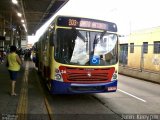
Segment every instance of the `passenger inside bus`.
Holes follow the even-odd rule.
[[[105,57],[106,62],[109,62],[110,63],[113,58],[113,56],[111,52],[110,52],[106,54]]]
[[[100,56],[99,64],[101,65],[105,65],[106,63],[104,59],[104,57],[105,56],[101,55]]]

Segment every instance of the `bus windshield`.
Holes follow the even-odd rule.
[[[113,65],[117,63],[118,59],[118,38],[116,34],[110,33],[105,32],[107,31],[101,32],[93,31],[89,31],[74,29],[66,29],[58,28],[56,32],[57,32],[56,40],[54,42],[55,49],[54,56],[56,61],[63,64],[75,65],[90,66],[96,66]]]

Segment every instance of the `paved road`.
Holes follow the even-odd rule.
[[[119,74],[119,79],[118,90],[116,93],[105,95],[107,94],[95,94],[95,96],[99,98],[105,105],[112,109],[115,113],[122,114],[160,114],[160,85],[158,84],[148,82],[133,78],[120,75]]]
[[[144,119],[142,120],[147,120],[151,119],[160,120],[160,85],[148,82],[133,78],[120,75],[119,76],[119,80],[118,89],[116,93],[104,93],[96,94],[74,95],[55,95],[51,96],[50,104],[54,114],[56,120],[64,119],[65,120],[67,118],[71,120],[75,118],[75,117],[81,119],[79,120],[86,119],[93,119],[104,120],[108,119],[113,120],[128,119],[139,120]]]

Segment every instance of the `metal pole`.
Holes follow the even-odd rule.
[[[139,47],[141,47],[141,53],[140,66],[140,71],[142,72],[144,65],[144,54],[143,56],[144,51],[143,48],[144,46],[143,45]]]
[[[13,35],[12,22],[12,13],[11,11],[10,18],[10,45],[13,45]]]

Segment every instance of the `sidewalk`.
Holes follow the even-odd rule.
[[[0,112],[1,116],[3,114],[15,114],[19,98],[19,94],[18,96],[12,96],[10,95],[11,91],[11,83],[9,75],[9,73],[6,66],[5,67],[5,63],[1,64],[0,65]],[[16,84],[16,91],[18,95],[20,92],[22,80],[24,72],[24,68],[22,67],[20,72],[19,73],[18,78]]]
[[[44,102],[44,95],[41,90],[43,88],[40,88],[41,86],[39,82],[41,79],[38,75],[36,69],[35,71],[34,65],[32,61],[26,61],[28,62],[24,62],[19,73],[19,75],[16,84],[16,91],[18,94],[18,96],[11,96],[10,93],[11,83],[8,71],[5,65],[6,64],[0,64],[0,119],[7,115],[24,115],[22,114],[26,115],[28,120],[33,119],[33,117],[38,117],[42,114],[41,119],[43,120],[47,120],[45,103]]]
[[[146,80],[147,81],[156,83],[160,84],[160,72],[155,72],[151,71],[153,72],[149,71],[143,70],[142,71],[139,69],[132,68],[125,66],[126,67],[120,66],[119,67],[119,73],[125,75],[140,79]]]

